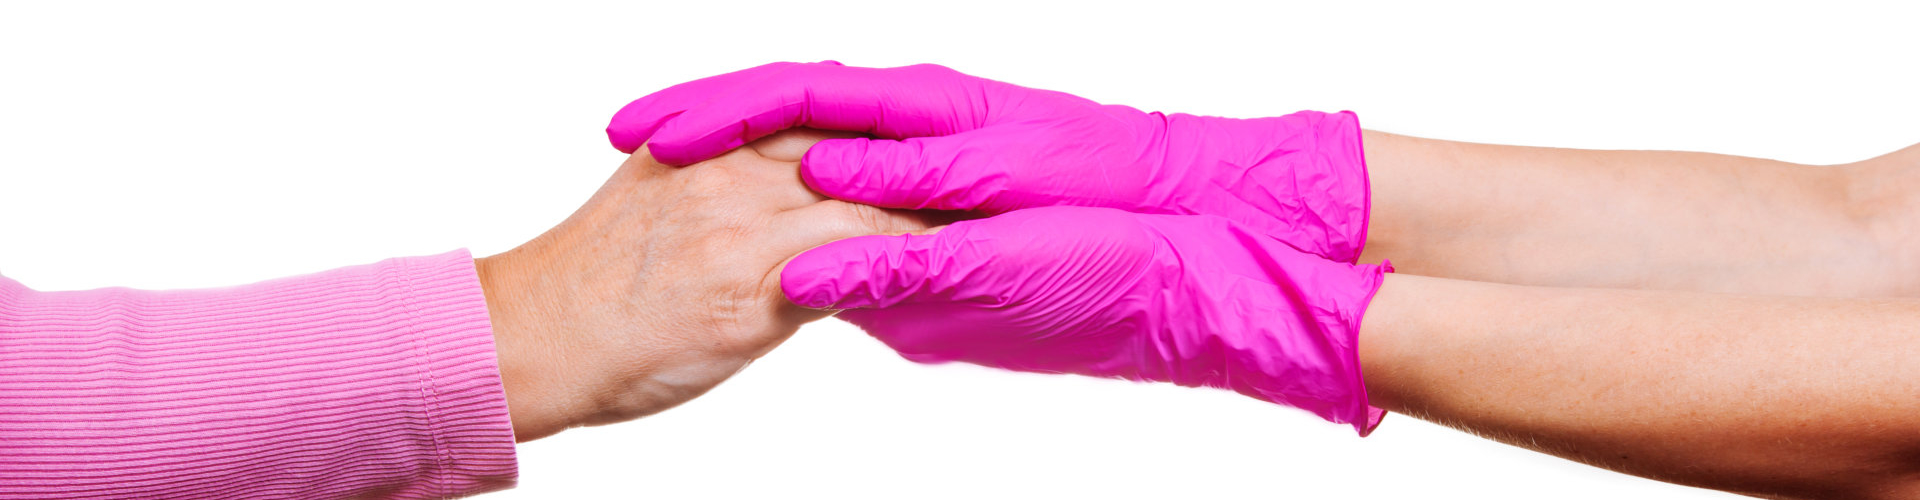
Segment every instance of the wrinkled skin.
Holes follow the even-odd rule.
[[[477,262],[493,318],[500,361],[517,440],[535,439],[574,426],[613,423],[656,413],[705,393],[792,335],[801,324],[827,316],[828,312],[803,309],[784,299],[778,279],[783,261],[809,248],[851,236],[907,232],[927,227],[918,215],[829,200],[812,192],[801,182],[797,164],[807,147],[830,134],[797,129],[770,137],[698,164],[677,168],[659,163],[644,151],[632,156],[586,204],[563,223],[524,245]]]

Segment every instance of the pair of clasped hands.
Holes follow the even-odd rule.
[[[1389,266],[1356,263],[1365,242],[1370,197],[1356,118],[1350,113],[1301,112],[1275,118],[1241,119],[1154,113],[976,77],[935,65],[863,69],[831,63],[775,63],[674,86],[632,102],[615,116],[607,132],[615,146],[668,172],[727,167],[728,156],[751,150],[771,159],[803,145],[798,174],[812,192],[867,211],[866,219],[959,221],[942,226],[911,222],[869,224],[870,233],[804,249],[766,273],[792,303],[765,306],[801,323],[834,312],[916,362],[960,361],[1019,371],[1074,374],[1221,388],[1296,408],[1369,432],[1384,413],[1368,404],[1355,348],[1361,317]],[[742,361],[698,373],[657,374],[622,390],[677,401],[692,397],[746,364]],[[756,310],[723,297],[716,306],[739,309],[722,331]],[[654,406],[600,418],[612,422],[664,409]],[[765,353],[778,339],[747,350],[745,361]],[[845,132],[826,139],[798,128]],[[757,175],[781,179],[779,162]]]

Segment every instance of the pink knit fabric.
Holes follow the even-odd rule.
[[[0,499],[139,498],[439,498],[509,488],[516,478],[514,442],[494,353],[489,317],[470,255],[465,250],[434,256],[405,258],[223,289],[148,292],[120,288],[75,292],[38,292],[0,277]]]

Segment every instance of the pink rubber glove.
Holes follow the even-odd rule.
[[[782,271],[782,288],[792,301],[811,308],[846,309],[838,317],[856,324],[912,360],[920,362],[961,361],[1021,371],[1070,373],[1231,389],[1257,399],[1303,408],[1335,423],[1351,423],[1364,437],[1384,414],[1369,406],[1357,358],[1356,337],[1365,309],[1389,267],[1334,262],[1296,250],[1268,236],[1218,217],[1135,214],[1106,208],[1054,207],[1016,211],[989,218],[955,223],[932,235],[864,236],[830,243],[796,256]]]
[[[1356,262],[1364,243],[1370,199],[1358,124],[1353,113],[1302,112],[1274,118],[1242,119],[1152,113],[965,75],[941,66],[925,65],[883,69],[850,67],[829,63],[776,63],[678,85],[635,101],[617,113],[607,131],[615,147],[630,153],[644,144],[663,163],[682,165],[709,158],[776,131],[797,126],[868,133],[881,139],[838,139],[819,142],[803,158],[803,177],[815,189],[833,198],[891,208],[978,210],[992,214],[1024,208],[1060,205],[1112,207],[1139,213],[1218,215],[1263,232],[1304,251],[1342,262]]]

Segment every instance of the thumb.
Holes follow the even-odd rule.
[[[994,202],[1008,191],[1015,176],[1006,171],[1005,162],[997,161],[998,142],[982,131],[937,137],[913,138],[899,141],[861,138],[824,140],[810,147],[802,160],[801,177],[812,189],[835,199],[889,208],[953,210],[998,209]]]
[[[788,299],[803,307],[819,309],[883,308],[906,302],[949,300],[992,295],[1006,284],[985,274],[995,257],[981,239],[990,237],[982,233],[979,221],[962,221],[933,234],[878,235],[862,236],[836,241],[804,252],[790,260],[781,271],[781,287]]]

